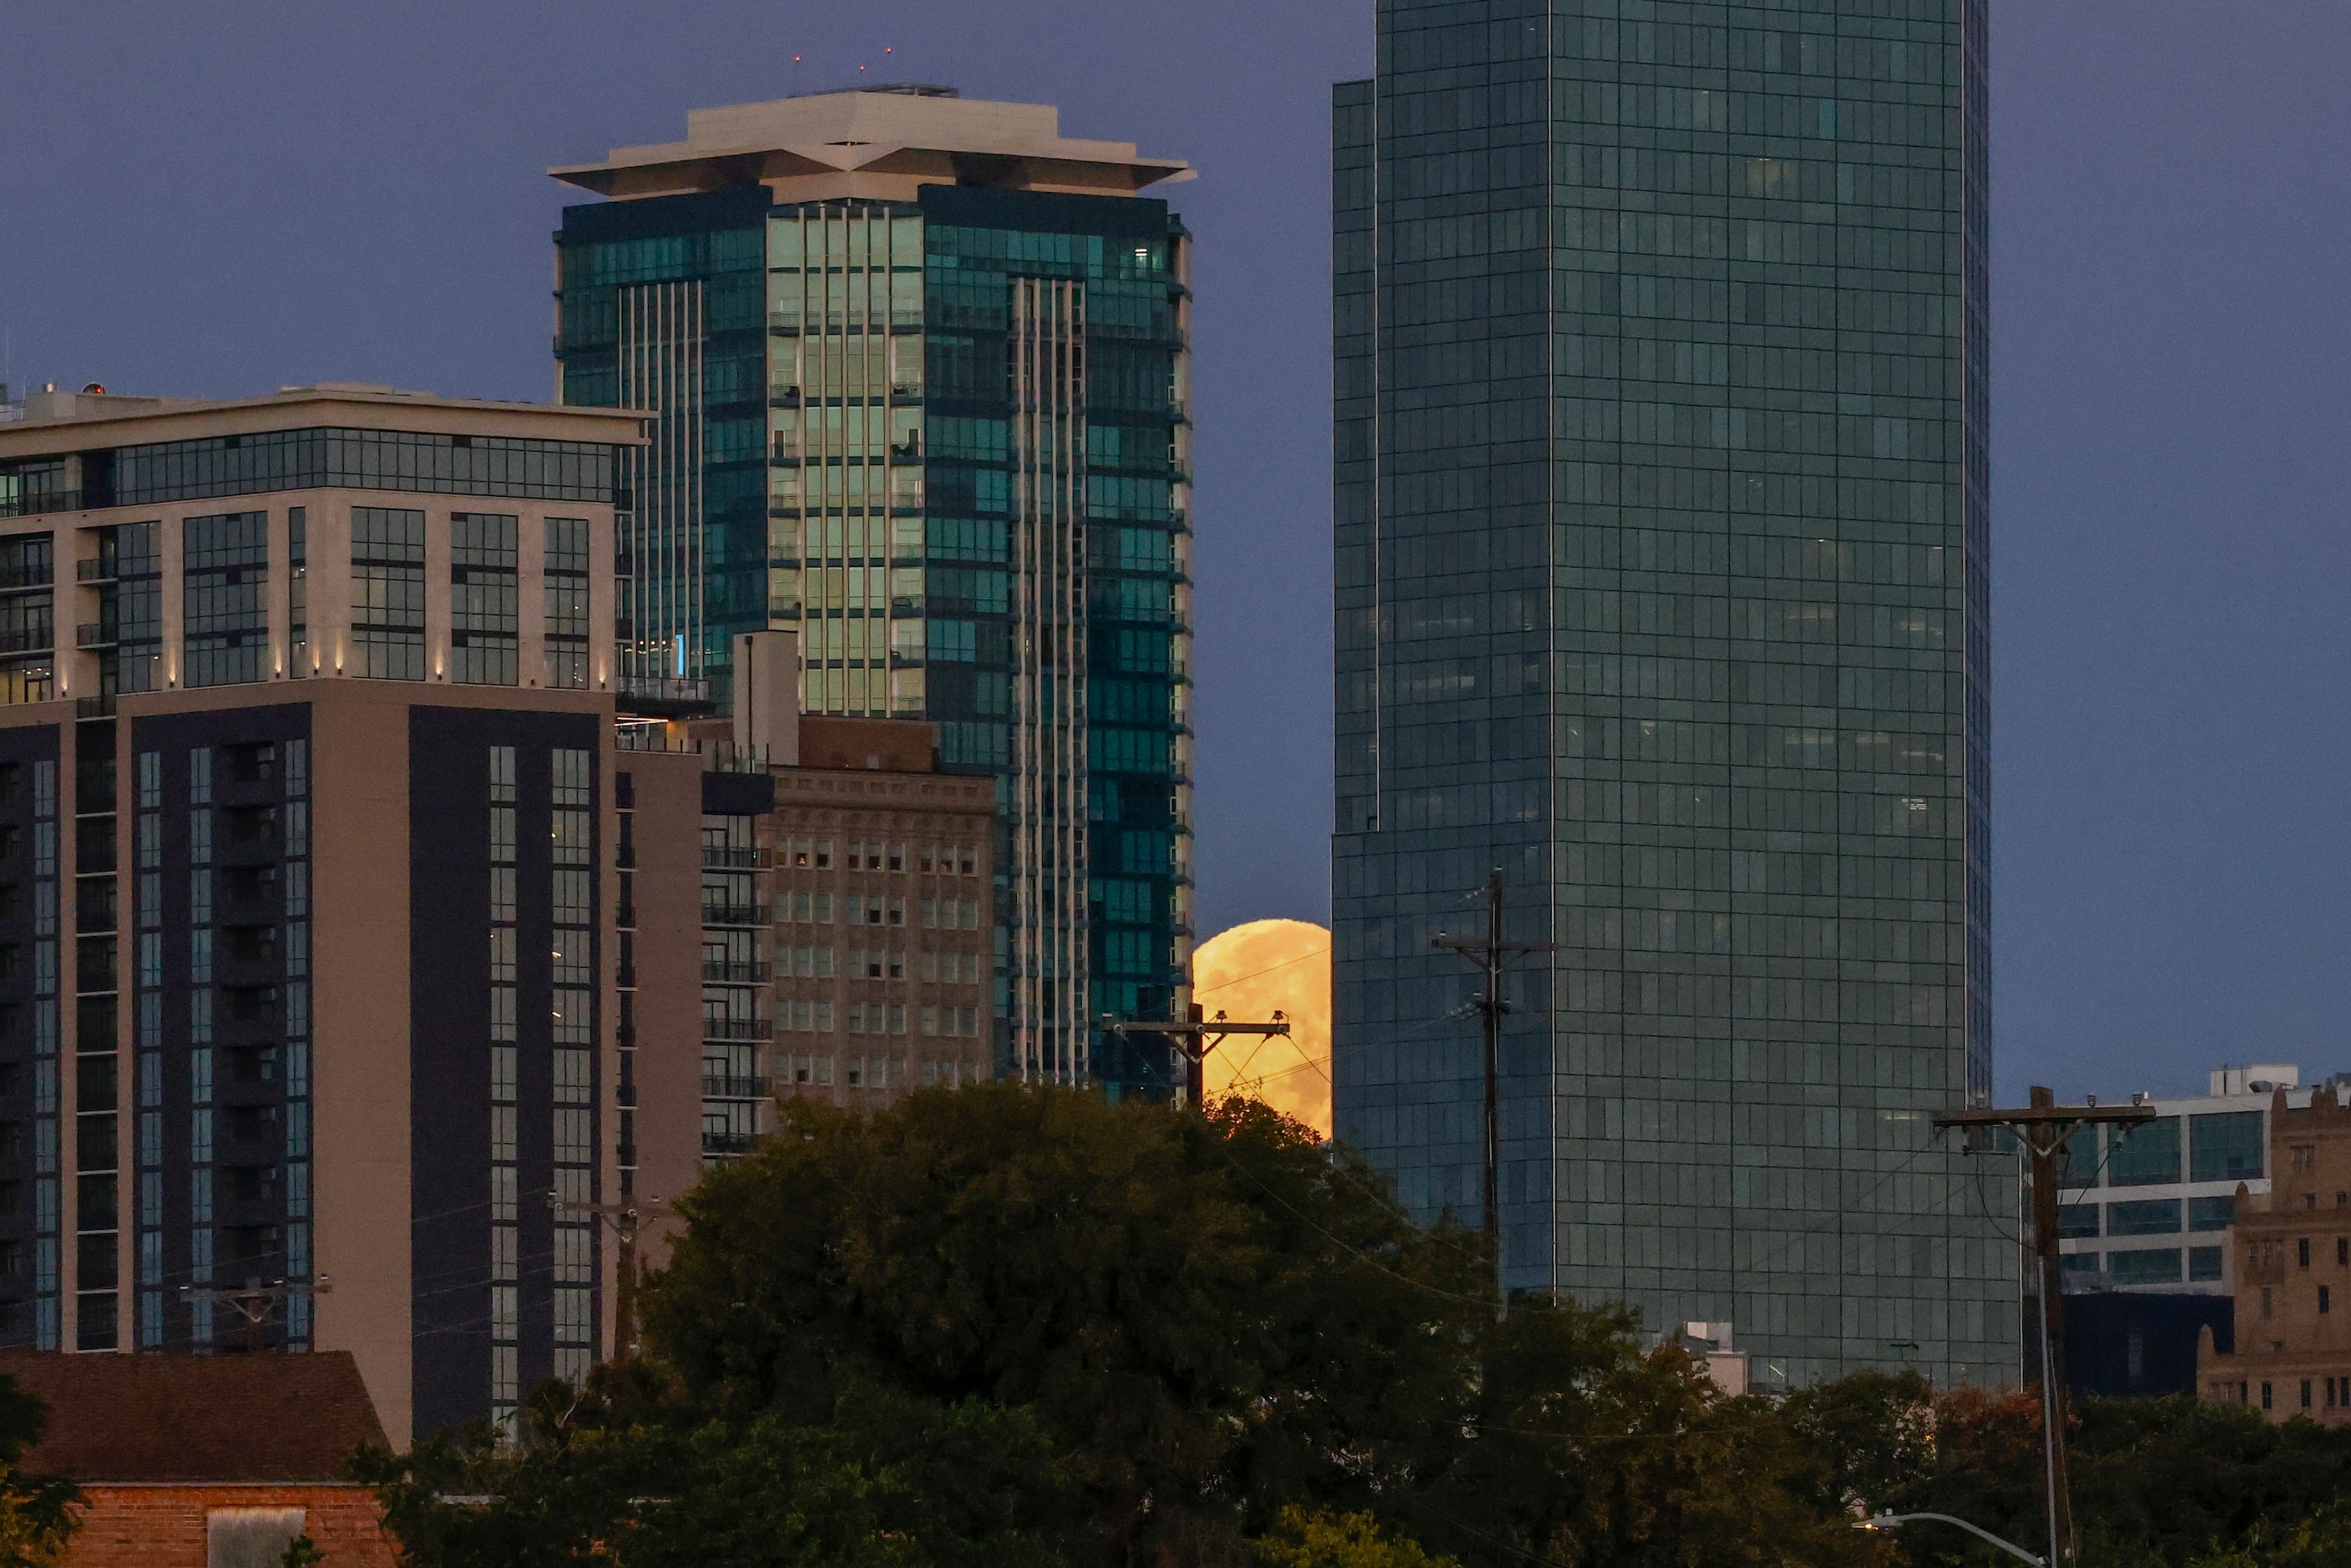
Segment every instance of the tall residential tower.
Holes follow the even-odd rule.
[[[614,1019],[612,538],[640,422],[625,413],[467,401],[330,382],[229,402],[45,392],[0,421],[0,1345],[83,1352],[349,1350],[395,1444],[456,1420],[511,1416],[528,1390],[550,1375],[580,1382],[611,1340],[615,1261],[597,1214],[632,1191],[632,1049]],[[692,1107],[693,1038],[668,1043]]]
[[[1336,1098],[1339,1130],[1392,1172],[1417,1211],[1479,1217],[1483,1078],[1459,961],[1430,938],[1474,934],[1482,912],[1461,898],[1502,868],[1513,938],[1558,944],[1522,967],[1501,1051],[1500,1220],[1506,1283],[1636,1305],[1650,1327],[1731,1322],[1766,1383],[1905,1361],[1945,1380],[2013,1376],[2018,1323],[2011,1166],[1933,1137],[1929,1119],[1990,1091],[1984,6],[1980,1],[1381,0],[1376,78],[1336,89]]]
[[[1165,203],[1135,193],[1189,172],[1126,144],[1064,139],[1050,107],[960,100],[945,88],[892,88],[694,111],[685,142],[628,149],[555,176],[610,199],[567,209],[558,242],[560,390],[564,402],[657,410],[622,585],[624,674],[640,692],[702,682],[722,707],[730,700],[732,637],[773,627],[800,632],[809,714],[935,720],[948,769],[993,776],[998,790],[994,1022],[1001,1069],[1022,1076],[1165,1092],[1167,1054],[1104,1036],[1101,1016],[1165,1017],[1185,1001],[1189,938],[1187,236]]]

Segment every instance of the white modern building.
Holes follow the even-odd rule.
[[[2063,1262],[2068,1291],[2114,1290],[2228,1294],[2226,1233],[2234,1217],[2238,1186],[2255,1196],[2270,1191],[2268,1120],[2276,1090],[2285,1089],[2289,1104],[2301,1108],[2310,1101],[2296,1065],[2270,1063],[2215,1069],[2204,1096],[2155,1100],[2156,1119],[2129,1127],[2085,1128],[2075,1138],[2060,1210]]]

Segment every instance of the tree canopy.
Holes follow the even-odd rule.
[[[1103,1568],[1662,1568],[1977,1563],[1987,1550],[1922,1529],[1897,1537],[1854,1529],[1858,1510],[1936,1508],[2022,1541],[2039,1533],[2038,1414],[2029,1396],[1930,1388],[1919,1378],[1867,1373],[1781,1398],[1725,1396],[1676,1343],[1649,1343],[1622,1310],[1534,1298],[1501,1305],[1479,1239],[1453,1226],[1416,1227],[1364,1163],[1252,1102],[1187,1111],[1069,1091],[998,1084],[918,1093],[870,1116],[795,1101],[751,1155],[715,1170],[678,1205],[685,1227],[643,1294],[645,1355],[597,1372],[587,1390],[542,1389],[514,1442],[478,1427],[363,1463],[415,1568],[525,1568],[558,1563]],[[2315,1564],[2308,1519],[2346,1501],[2337,1435],[2264,1427],[2255,1415],[2181,1402],[2089,1406],[2079,1440],[2075,1489],[2093,1563],[2178,1565],[2238,1548]]]
[[[70,1480],[25,1475],[18,1461],[39,1441],[47,1426],[47,1407],[9,1375],[0,1375],[0,1568],[40,1568],[57,1560],[78,1525],[75,1510],[83,1499]]]

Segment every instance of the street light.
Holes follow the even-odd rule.
[[[1956,1526],[2036,1568],[2047,1568],[2046,1560],[1961,1519],[1939,1512],[1916,1512],[1899,1515],[1887,1512],[1855,1521],[1855,1528],[1874,1531],[1920,1520],[1937,1521]]]

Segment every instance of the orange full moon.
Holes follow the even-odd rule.
[[[1210,1019],[1220,1012],[1236,1021],[1268,1021],[1278,1009],[1291,1022],[1288,1038],[1230,1037],[1207,1056],[1204,1065],[1204,1092],[1212,1098],[1236,1094],[1252,1096],[1328,1137],[1332,1129],[1331,1058],[1332,936],[1312,924],[1279,919],[1251,922],[1226,930],[1199,946],[1194,955],[1194,998]]]

